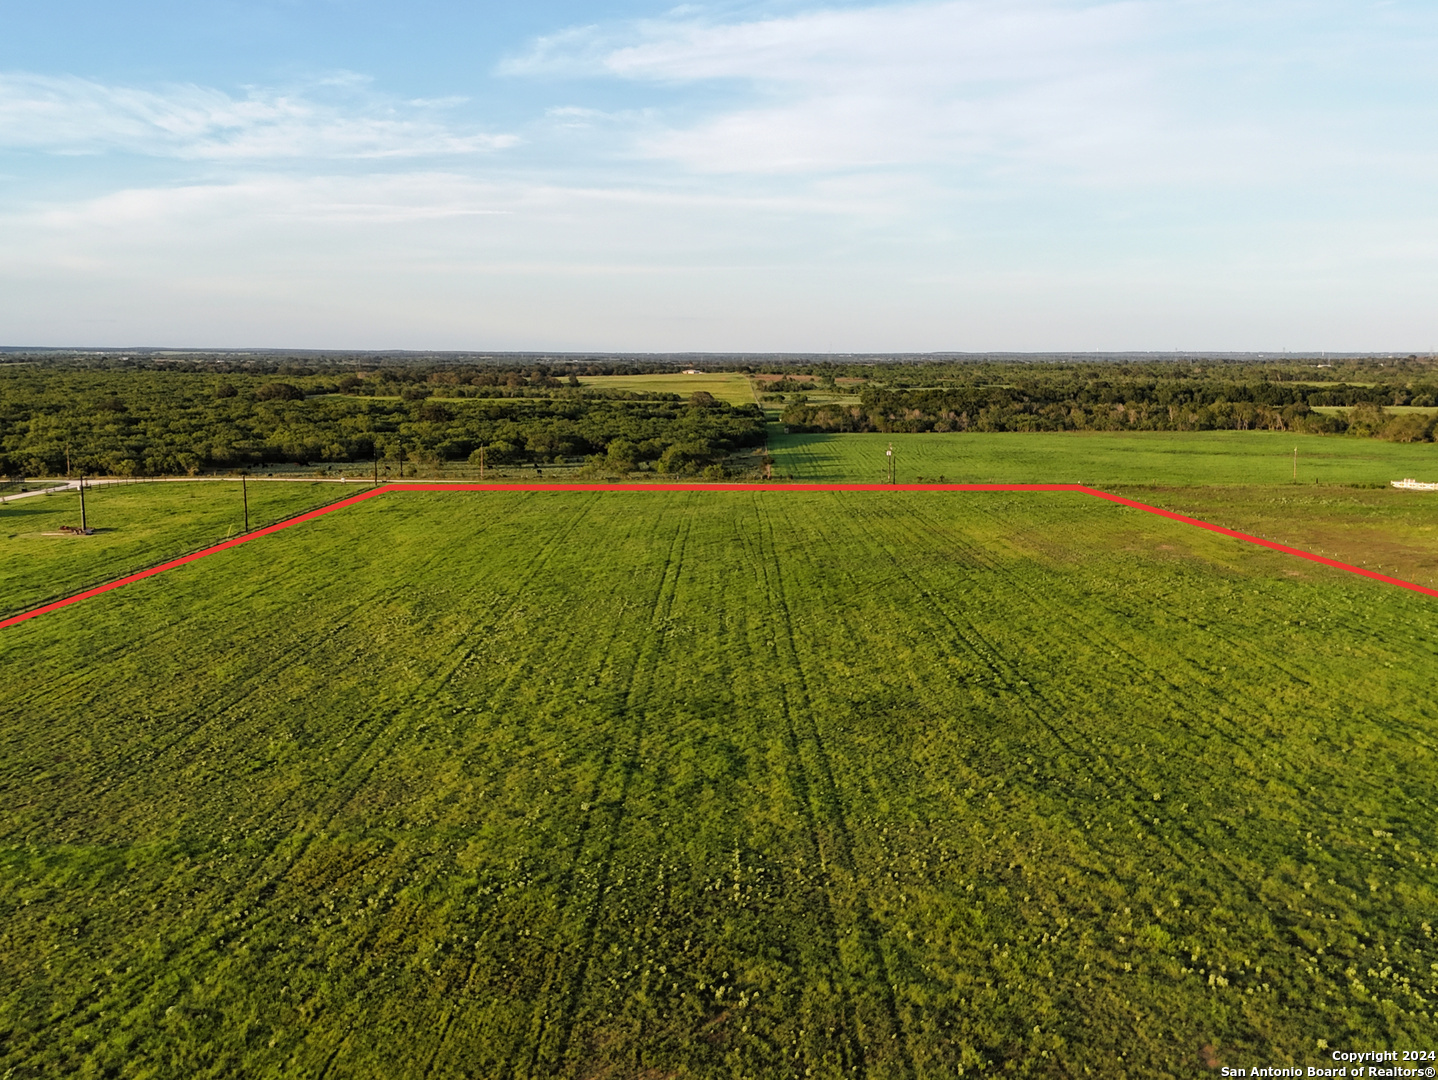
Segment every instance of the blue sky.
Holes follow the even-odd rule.
[[[838,351],[1120,349],[1429,350],[1438,344],[1438,4],[1237,0],[730,4],[351,2],[0,3],[0,344],[461,349]]]

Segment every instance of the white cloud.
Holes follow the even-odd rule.
[[[554,237],[576,239],[575,222],[590,234],[629,235],[635,249],[664,248],[641,223],[646,214],[673,233],[675,220],[692,219],[685,231],[690,238],[712,229],[706,214],[722,216],[728,224],[715,230],[732,238],[732,222],[758,218],[847,218],[877,213],[872,187],[836,184],[826,193],[758,196],[626,186],[589,187],[545,181],[485,180],[454,172],[397,171],[357,175],[339,174],[299,176],[255,174],[235,181],[128,188],[91,198],[13,206],[0,211],[0,250],[18,256],[25,251],[90,245],[100,251],[118,237],[122,252],[138,241],[151,248],[162,238],[199,238],[232,231],[242,237],[254,229],[405,224],[491,216],[514,216],[553,232]],[[682,241],[670,248],[684,250]]]
[[[535,39],[526,53],[508,58],[500,62],[496,69],[497,74],[515,76],[569,75],[602,72],[605,55],[621,45],[624,29],[605,28],[596,24],[569,28]]]
[[[240,99],[215,89],[189,84],[154,90],[108,85],[75,77],[12,73],[0,75],[0,148],[38,150],[64,154],[89,154],[115,150],[180,159],[227,161],[311,158],[368,159],[470,154],[507,148],[518,141],[514,135],[458,131],[435,114],[455,101],[409,102],[404,109],[351,97],[338,104],[272,91],[256,90]],[[321,84],[351,89],[364,79],[332,77]]]
[[[1192,189],[1214,181],[1241,188],[1291,184],[1320,155],[1413,169],[1432,166],[1432,139],[1393,141],[1392,126],[1361,107],[1351,131],[1326,96],[1362,101],[1368,88],[1349,84],[1380,69],[1387,80],[1421,67],[1393,35],[1355,13],[1334,15],[1330,5],[1249,5],[1223,0],[926,0],[919,2],[812,10],[791,16],[726,22],[685,12],[621,25],[578,27],[542,39],[498,68],[503,75],[606,77],[666,94],[663,115],[632,126],[630,148],[643,156],[709,174],[816,174],[858,169],[942,169],[957,187],[1098,185],[1120,191],[1157,183]],[[1391,98],[1404,111],[1420,110],[1430,78]]]
[[[512,179],[484,180],[454,172],[383,171],[365,174],[255,175],[232,182],[133,188],[89,199],[0,208],[0,325],[7,341],[89,341],[74,312],[116,320],[106,339],[172,343],[293,343],[342,347],[367,341],[398,347],[622,347],[667,347],[699,329],[735,336],[735,313],[754,301],[782,313],[783,297],[766,295],[793,275],[764,267],[773,257],[792,265],[802,234],[863,213],[865,192],[841,191],[826,199],[661,190],[637,186],[589,187]]]
[[[83,201],[0,208],[0,325],[8,342],[329,347],[893,350],[1013,348],[1296,347],[1301,340],[1332,348],[1409,348],[1427,332],[1438,246],[1430,218],[1319,229],[1301,221],[1254,230],[1241,223],[1205,231],[1207,248],[1197,249],[1176,229],[1095,259],[1070,236],[1015,238],[1012,232],[953,231],[930,242],[907,221],[874,213],[888,178],[864,174],[829,179],[805,192],[744,198],[695,185],[688,191],[477,180],[457,172],[253,176],[235,182],[135,188]]]
[[[1438,16],[1411,10],[1417,29],[1384,27],[1368,6],[1329,0],[942,0],[814,9],[780,18],[737,16],[728,1],[645,21],[573,29],[542,40],[500,67],[525,149],[499,158],[481,154],[518,141],[459,121],[474,107],[445,91],[491,94],[458,69],[451,84],[385,98],[366,77],[340,72],[288,89],[228,93],[189,84],[137,89],[60,76],[0,75],[0,147],[45,151],[47,162],[24,161],[0,199],[0,333],[9,341],[73,342],[72,313],[117,319],[111,340],[193,343],[619,348],[1112,348],[1186,345],[1384,347],[1427,330],[1438,259],[1430,180],[1438,161],[1431,53]],[[171,159],[136,169],[97,156],[113,149]]]
[[[649,40],[608,51],[603,60],[608,71],[630,77],[679,80],[741,78],[816,86],[886,85],[900,79],[908,83],[942,87],[1044,79],[1090,69],[1100,57],[1096,52],[1135,38],[1144,26],[1146,5],[1126,1],[1085,5],[961,0],[944,2],[819,11],[789,17],[723,25],[677,21],[640,23],[640,33]]]
[[[748,85],[748,101],[691,124],[638,135],[641,152],[712,172],[786,172],[982,159],[1068,161],[1091,158],[1161,134],[1162,122],[1148,92],[1151,72],[1124,50],[1149,30],[1149,7],[1122,1],[1087,5],[950,0],[944,2],[810,12],[790,17],[721,24],[685,17],[641,22],[626,28],[629,41],[621,44],[614,29],[580,28],[544,39],[500,69],[507,74],[574,72],[671,85],[723,79]]]

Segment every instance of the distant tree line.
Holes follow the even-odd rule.
[[[522,354],[323,353],[259,352],[213,350],[196,352],[165,350],[34,350],[0,349],[0,363],[33,364],[53,369],[108,371],[156,371],[223,374],[278,375],[300,377],[384,372],[398,378],[423,381],[434,372],[451,372],[462,376],[486,371],[527,376],[563,377],[572,374],[595,375],[669,374],[693,364],[692,358],[622,357],[599,355],[526,356]]]
[[[1434,439],[1433,414],[1387,412],[1393,406],[1438,407],[1438,378],[1404,383],[1312,383],[1260,379],[1248,381],[1217,378],[1176,377],[1084,378],[1085,372],[1008,373],[1008,382],[912,388],[870,384],[861,391],[858,403],[811,403],[804,398],[790,402],[781,417],[790,432],[939,432],[1268,430],[1370,436],[1408,442]],[[1349,406],[1349,412],[1329,413],[1314,411],[1325,406]]]
[[[11,351],[0,368],[0,475],[45,476],[65,473],[148,475],[238,470],[268,465],[381,460],[432,463],[484,460],[497,467],[585,459],[619,470],[647,468],[670,473],[700,471],[765,441],[764,417],[757,406],[733,407],[702,393],[688,397],[586,388],[581,376],[675,371],[674,363],[616,359],[447,363],[417,358],[379,366],[369,354],[302,358],[251,354],[28,357]],[[792,432],[1126,431],[1270,430],[1358,435],[1405,441],[1434,440],[1433,414],[1391,411],[1399,407],[1438,408],[1438,366],[1428,359],[1288,363],[909,361],[744,365],[739,369],[782,373],[759,384],[766,397],[786,401],[781,419]]]
[[[125,476],[195,473],[294,463],[393,461],[436,463],[484,459],[488,465],[537,464],[577,458],[601,459],[608,464],[675,473],[696,471],[765,441],[764,416],[757,406],[734,407],[703,393],[688,397],[583,390],[545,373],[485,372],[463,383],[442,371],[367,374],[263,375],[163,370],[14,365],[0,368],[0,474],[38,476],[78,473]]]

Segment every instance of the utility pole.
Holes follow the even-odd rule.
[[[399,441],[398,461],[399,477],[403,481],[404,473],[403,442]]]
[[[1293,451],[1293,479],[1296,483],[1296,470],[1297,450],[1296,446]]]
[[[87,525],[85,499],[85,486],[84,481],[85,479],[82,473],[79,484],[80,505],[81,513],[81,533],[87,533]]]
[[[886,454],[887,465],[886,482],[892,485],[895,481],[894,456],[893,443],[890,441]]]
[[[249,530],[247,493],[247,479],[243,472],[241,477],[242,483],[242,496],[244,508],[244,530],[247,534]]]
[[[481,444],[480,451],[480,478],[482,482],[485,477],[485,447]]]
[[[373,461],[374,473],[374,485],[378,486],[379,475],[378,470],[378,455],[377,444],[372,445],[374,463]]]
[[[68,442],[66,445],[66,472],[67,480],[71,475],[70,446]]]

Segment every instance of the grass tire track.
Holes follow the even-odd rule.
[[[626,695],[626,712],[634,716],[633,751],[623,771],[618,803],[608,834],[608,840],[596,874],[594,904],[585,919],[581,936],[582,946],[577,952],[579,963],[557,1021],[557,1044],[550,1059],[550,1076],[564,1068],[573,1036],[580,1000],[588,979],[599,921],[613,871],[613,857],[626,816],[628,791],[640,757],[645,730],[643,703],[635,698],[641,670],[651,678],[657,664],[645,662],[642,648],[635,658]],[[693,514],[686,513],[672,540],[653,600],[650,622],[666,620],[672,611],[684,570],[683,557],[693,525]],[[541,1021],[530,1064],[539,1065],[545,1034],[545,1023]],[[649,634],[645,640],[653,643],[652,652],[657,655],[665,650],[664,635]]]
[[[788,740],[802,790],[795,793],[803,810],[808,837],[823,870],[825,924],[832,944],[836,970],[844,970],[831,896],[833,885],[815,815],[816,803],[833,823],[837,861],[852,882],[859,878],[853,854],[853,843],[843,803],[823,741],[812,716],[812,695],[794,636],[794,625],[779,559],[763,560],[765,584],[773,607],[780,613],[790,663],[799,676],[800,701],[796,705],[785,682],[780,682]],[[875,970],[882,974],[880,1001],[899,1046],[903,1076],[914,1077],[915,1073],[908,1033],[900,1015],[889,968],[872,912],[861,892],[855,890],[854,921],[861,944]],[[856,1057],[853,1067],[862,1075],[867,1075],[867,1059],[846,985],[844,992],[846,1019],[854,1023],[850,1052]],[[775,545],[775,524],[760,500],[755,500],[755,510],[772,555]],[[803,741],[812,742],[819,775],[814,779],[802,749]],[[807,740],[801,734],[795,720],[796,714],[809,717]]]

